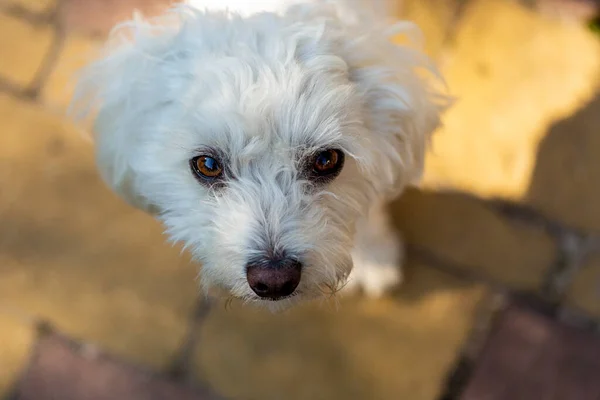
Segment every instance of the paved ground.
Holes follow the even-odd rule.
[[[397,293],[376,302],[352,297],[335,305],[307,305],[278,316],[233,304],[229,309],[217,303],[209,313],[196,311],[196,268],[176,249],[164,243],[160,225],[147,216],[126,206],[102,185],[93,166],[90,144],[63,116],[73,72],[92,54],[109,25],[128,14],[132,3],[151,11],[159,8],[163,1],[39,0],[0,0],[0,165],[0,397],[15,392],[37,366],[32,348],[63,351],[38,335],[41,320],[79,344],[94,344],[137,383],[142,371],[151,371],[158,384],[208,387],[224,397],[244,399],[393,399],[430,400],[457,397],[478,364],[493,317],[513,295],[525,293],[552,309],[551,319],[591,332],[598,332],[600,317],[600,120],[600,42],[581,25],[541,16],[512,1],[478,0],[466,7],[453,37],[447,40],[454,14],[447,0],[409,1],[401,11],[424,25],[430,51],[442,64],[451,88],[461,99],[436,137],[423,188],[409,190],[392,209],[410,245],[406,284]],[[77,365],[78,356],[59,353]]]

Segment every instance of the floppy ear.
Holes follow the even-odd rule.
[[[138,145],[144,134],[144,116],[165,96],[157,96],[159,89],[155,77],[161,62],[169,52],[167,46],[169,39],[175,31],[172,24],[151,24],[138,17],[117,27],[113,32],[99,59],[93,62],[81,71],[69,111],[78,119],[90,119],[93,127],[93,137],[95,145],[97,166],[102,177],[107,185],[131,205],[151,213],[157,211],[137,191],[136,174],[132,164]]]
[[[392,32],[374,31],[369,35],[358,37],[347,42],[345,57],[350,67],[350,78],[356,85],[363,97],[368,127],[374,136],[373,142],[381,153],[386,155],[389,164],[387,171],[388,178],[394,187],[417,183],[422,176],[427,148],[432,134],[439,126],[441,114],[450,104],[450,99],[443,94],[444,84],[440,74],[432,62],[424,53],[414,40],[420,33],[417,27],[408,23],[397,24],[396,31],[410,41],[402,45],[392,43]]]
[[[425,155],[431,135],[440,124],[440,116],[451,104],[451,98],[445,95],[446,85],[439,71],[423,50],[421,30],[415,25],[405,20],[391,25],[382,12],[362,2],[363,8],[346,9],[330,22],[330,28],[340,46],[341,55],[348,65],[349,77],[363,98],[364,116],[367,126],[371,133],[371,144],[379,154],[375,158],[380,165],[377,180],[384,186],[393,191],[409,184],[415,184],[420,180],[424,166]],[[353,0],[355,5],[362,0]]]

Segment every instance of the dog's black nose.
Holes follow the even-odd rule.
[[[277,260],[277,261],[250,263],[247,266],[247,281],[254,292],[259,296],[263,298],[269,298],[274,300],[291,295],[297,287],[301,279],[302,264],[296,260],[290,259]]]

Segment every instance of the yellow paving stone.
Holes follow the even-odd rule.
[[[29,84],[35,76],[47,53],[51,45],[54,35],[52,29],[47,26],[34,26],[29,24],[24,20],[11,17],[0,13],[0,77],[20,85],[25,86]]]
[[[35,105],[0,95],[0,188],[0,304],[8,303],[49,320],[70,335],[96,343],[127,358],[154,366],[161,366],[168,362],[183,336],[197,291],[196,270],[186,257],[180,256],[180,250],[165,243],[161,226],[148,216],[130,208],[112,194],[98,178],[91,156],[91,146],[71,126]]]
[[[302,306],[282,314],[274,314],[235,304],[230,309],[216,308],[209,317],[201,335],[197,356],[200,378],[225,395],[238,399],[324,399],[433,400],[438,398],[444,379],[451,368],[471,326],[476,305],[486,292],[480,287],[464,283],[426,266],[412,263],[405,285],[397,296],[380,300],[368,300],[356,298],[343,299],[338,306],[313,304]]]
[[[427,161],[424,183],[428,188],[451,187],[485,196],[498,195],[521,199],[527,192],[536,162],[537,146],[551,123],[574,112],[592,96],[600,74],[600,40],[583,26],[563,22],[539,15],[514,1],[498,0],[473,0],[457,31],[456,43],[442,66],[451,92],[459,99],[444,119],[445,127],[435,135],[433,146]]]
[[[554,259],[556,251],[554,241],[540,229],[512,221],[502,217],[476,199],[460,194],[428,192],[411,189],[406,192],[399,201],[392,206],[397,224],[403,233],[407,242],[423,247],[440,257],[471,269],[474,273],[487,276],[517,288],[526,289],[536,289],[541,285],[543,275]]]
[[[5,398],[14,387],[21,375],[28,362],[36,336],[33,324],[16,310],[7,307],[0,301],[0,398]]]
[[[567,291],[566,298],[567,303],[585,311],[592,317],[600,320],[600,255],[596,255],[590,259],[578,273],[573,280]]]

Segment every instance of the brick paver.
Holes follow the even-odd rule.
[[[125,364],[89,346],[81,346],[57,334],[50,334],[41,338],[36,344],[31,361],[16,391],[16,398],[20,400],[146,400],[218,400],[218,398],[205,390],[188,388],[133,366]]]
[[[486,276],[515,288],[535,290],[541,285],[545,272],[556,256],[556,247],[554,241],[544,230],[509,220],[475,198],[458,193],[423,192],[410,189],[393,207],[397,222],[408,243],[430,250],[440,257],[463,266],[472,273]]]
[[[519,399],[554,400],[594,400],[600,398],[600,336],[566,327],[531,311],[517,306],[512,306],[503,312],[482,356],[471,382],[460,399],[465,400],[508,400]]]

